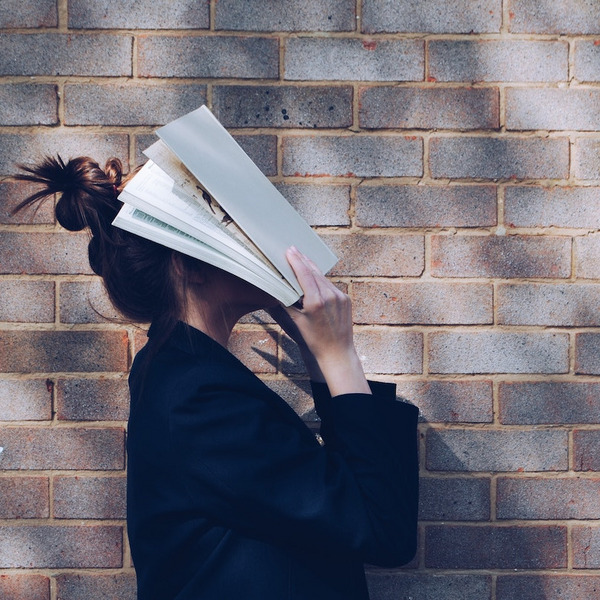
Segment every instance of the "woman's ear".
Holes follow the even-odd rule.
[[[203,284],[206,280],[205,264],[198,260],[178,252],[173,252],[172,257],[172,266],[177,277],[181,280],[185,279],[188,283],[195,284]]]

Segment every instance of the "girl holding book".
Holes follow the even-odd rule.
[[[111,158],[105,169],[83,156],[65,163],[59,158],[48,158],[17,177],[41,185],[41,189],[21,203],[19,210],[57,194],[56,217],[61,225],[71,231],[90,230],[89,257],[92,270],[102,278],[113,305],[130,321],[150,324],[148,344],[136,355],[130,375],[131,404],[128,431],[128,532],[141,600],[366,600],[368,596],[363,563],[393,567],[410,561],[416,549],[417,489],[417,408],[396,400],[394,385],[366,381],[353,341],[350,299],[329,282],[308,258],[291,247],[286,256],[304,292],[302,304],[285,309],[265,293],[239,278],[111,225],[121,205],[116,197],[124,182],[120,161]],[[300,348],[310,379],[316,408],[321,420],[321,442],[316,438],[289,406],[225,349],[232,329],[241,316],[259,309],[267,309]]]

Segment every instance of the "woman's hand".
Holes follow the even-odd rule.
[[[332,395],[357,392],[371,393],[353,342],[351,303],[349,297],[327,280],[312,261],[292,247],[285,254],[304,292],[302,308],[292,307],[273,310],[271,314],[288,334],[299,346],[311,378],[326,382]]]

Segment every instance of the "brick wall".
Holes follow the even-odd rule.
[[[368,373],[398,383],[400,394],[421,408],[422,519],[418,555],[407,568],[369,571],[373,599],[458,600],[583,600],[600,595],[600,200],[600,2],[572,0],[144,0],[120,3],[109,0],[3,0],[0,13],[0,176],[46,152],[120,158],[131,166],[139,163],[156,127],[206,102],[257,162],[342,257],[332,275],[354,298],[358,347]],[[126,377],[131,358],[145,339],[141,330],[104,317],[115,317],[86,261],[86,237],[61,230],[47,209],[11,218],[10,209],[28,189],[9,180],[0,182],[0,496],[0,597],[15,600],[134,599],[134,579],[124,525]],[[233,336],[232,348],[309,421],[314,420],[296,353],[263,313],[245,319]]]

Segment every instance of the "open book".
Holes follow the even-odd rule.
[[[324,274],[337,262],[337,258],[266,177],[206,107],[202,107],[156,130],[159,140],[143,152],[150,159],[124,188],[119,197],[124,204],[114,221],[114,225],[223,269],[261,288],[288,307],[301,297],[302,291],[285,257],[285,250],[292,244],[313,260]]]

